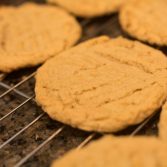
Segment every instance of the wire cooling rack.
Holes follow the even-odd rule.
[[[32,69],[21,70],[8,75],[2,74],[0,76],[0,107],[1,105],[0,117],[0,166],[6,167],[11,166],[17,167],[24,166],[49,166],[51,162],[54,158],[58,158],[69,150],[73,148],[80,149],[90,141],[100,137],[100,134],[84,132],[76,129],[71,128],[67,126],[52,120],[38,107],[35,100],[34,87],[35,82],[34,77],[36,74],[36,68],[30,68]],[[126,36],[122,31],[119,25],[118,19],[118,15],[113,15],[95,19],[79,19],[84,31],[83,32],[83,37],[80,42],[93,37],[101,35],[107,35],[114,37],[121,35]],[[159,117],[159,112],[156,112],[139,125],[131,127],[127,129],[116,134],[117,135],[129,135],[133,136],[138,134],[151,135],[157,135],[157,124]]]

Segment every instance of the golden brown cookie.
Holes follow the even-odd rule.
[[[62,6],[64,8],[74,14],[78,16],[85,17],[94,17],[103,15],[115,12],[117,12],[126,0],[47,0],[48,2]]]
[[[48,58],[73,45],[79,38],[81,34],[81,29],[79,25],[75,19],[70,15],[63,10],[57,7],[48,6],[31,4],[30,3],[17,7],[0,7],[0,71],[5,72],[10,72],[17,69],[25,67],[33,66],[44,62]]]
[[[167,13],[167,1],[165,0],[131,0],[131,3],[127,3],[129,4],[123,6],[120,13],[120,20],[122,27],[127,33],[136,38],[143,41],[147,42],[151,44],[163,45],[167,46],[167,31],[166,29],[167,25],[167,21],[166,17]]]
[[[163,139],[167,141],[167,102],[166,102],[162,109],[160,118],[159,127],[159,136],[162,140]]]
[[[167,58],[159,51],[136,41],[131,41],[124,38],[111,39],[107,37],[99,37],[79,45],[69,50],[62,53],[48,61],[38,70],[36,78],[36,85],[35,89],[37,102],[42,107],[44,111],[48,113],[51,118],[72,126],[88,131],[109,132],[114,132],[125,128],[131,125],[138,124],[157,110],[164,102],[167,96]]]
[[[132,138],[128,137],[121,137],[119,138],[107,136],[86,146],[86,147],[80,150],[75,150],[71,151],[65,155],[65,156],[54,162],[51,166],[54,167],[110,167],[167,167],[167,162],[166,158],[167,152],[167,144],[166,142],[162,142],[159,140],[155,138],[151,137],[136,137]]]

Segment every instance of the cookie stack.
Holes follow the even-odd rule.
[[[44,5],[26,4],[19,7],[2,7],[0,11],[0,16],[1,20],[0,25],[1,34],[0,43],[0,71],[5,72],[10,72],[17,69],[45,63],[37,70],[35,91],[37,104],[53,119],[79,129],[101,133],[114,133],[133,125],[139,124],[158,110],[163,107],[159,125],[159,137],[121,137],[107,136],[97,141],[92,143],[80,150],[74,150],[52,164],[52,167],[142,167],[167,167],[167,142],[165,142],[167,135],[167,104],[165,104],[167,97],[167,59],[164,53],[147,44],[159,46],[167,46],[167,37],[166,30],[167,20],[165,17],[167,4],[167,0],[128,0],[130,1],[121,0],[48,0],[48,5]],[[74,16],[88,18],[98,17],[104,15],[108,15],[119,11],[119,16],[120,24],[123,30],[135,40],[127,39],[123,37],[112,39],[106,36],[98,37],[79,44],[73,47],[81,36],[81,28]],[[147,43],[146,45],[139,41]]]

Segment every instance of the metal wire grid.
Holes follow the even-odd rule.
[[[23,91],[21,91],[18,89],[19,87],[27,82],[35,76],[36,72],[34,72],[30,74],[25,78],[13,86],[12,87],[7,84],[3,82],[3,80],[5,77],[5,75],[3,73],[0,77],[1,78],[0,85],[1,87],[6,89],[7,90],[0,95],[0,99],[4,98],[7,95],[12,92],[13,92],[18,95],[25,98],[25,100],[20,104],[18,106],[11,110],[5,115],[0,118],[0,123],[13,114],[19,109],[31,101],[35,102],[35,98],[34,100],[35,95],[30,96],[28,95]],[[45,146],[51,141],[59,135],[66,127],[66,125],[62,125],[62,126],[55,130],[51,135],[35,148],[31,151],[18,162],[13,166],[15,167],[19,167],[21,166],[38,152],[39,152],[39,150]],[[43,117],[46,115],[43,113],[41,113],[33,120],[25,126],[20,130],[13,135],[0,145],[0,151],[7,145],[20,135],[37,122]],[[154,114],[148,118],[134,130],[133,131],[130,135],[133,136],[137,134],[140,130],[144,128],[149,121],[156,115]],[[80,144],[76,149],[80,149],[81,148],[94,138],[98,134],[94,133],[92,133],[86,137]],[[96,31],[96,34],[91,34],[94,36],[99,34],[100,32],[106,25],[104,25],[100,27],[98,31]],[[90,23],[91,20],[87,20],[81,23],[84,26]]]

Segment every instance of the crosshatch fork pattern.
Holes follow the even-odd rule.
[[[39,108],[35,102],[34,97],[34,77],[36,69],[28,69],[26,70],[21,70],[8,75],[0,82],[0,105],[1,109],[0,114],[0,166],[6,167],[15,166],[15,167],[24,166],[28,167],[35,166],[49,166],[52,160],[61,156],[69,150],[73,148],[79,149],[89,142],[91,140],[101,137],[100,134],[84,132],[61,124],[57,122],[52,120]],[[89,20],[83,20],[79,19],[84,29],[83,33],[83,37],[80,42],[93,37],[101,35],[107,35],[114,37],[121,35],[127,36],[121,30],[118,21],[118,15],[111,15],[113,16],[108,16],[97,19]],[[135,135],[139,134],[150,135],[157,135],[157,122],[159,118],[159,113],[153,115],[141,124],[127,129],[123,131],[116,134],[117,135]]]

